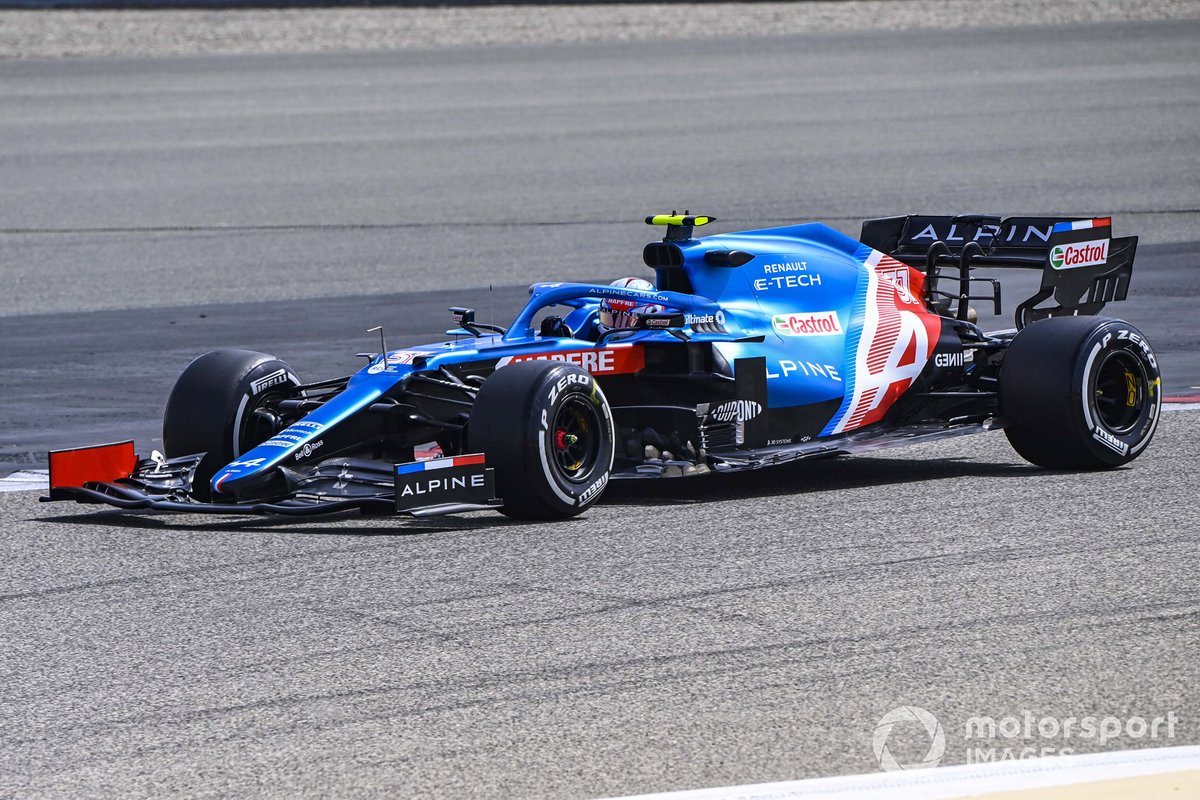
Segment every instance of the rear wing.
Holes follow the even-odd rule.
[[[972,276],[973,270],[1015,268],[1042,270],[1042,283],[1037,293],[1017,306],[1015,318],[1017,328],[1050,316],[1095,315],[1109,302],[1126,299],[1138,238],[1111,238],[1111,218],[1043,217],[1002,217],[982,215],[938,216],[909,215],[864,221],[859,241],[925,273],[926,301],[950,311],[959,319],[967,319],[969,301],[991,301],[997,314],[1001,313],[1001,289],[999,280]],[[972,295],[971,286],[982,283],[990,284],[990,295]],[[1038,306],[1051,297],[1057,305]],[[942,290],[954,280],[953,291]]]

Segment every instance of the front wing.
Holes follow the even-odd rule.
[[[301,474],[290,470],[285,473],[289,486],[286,495],[233,502],[207,502],[196,499],[192,492],[194,474],[205,454],[168,459],[155,452],[150,458],[138,460],[132,453],[132,442],[50,453],[50,493],[41,500],[105,504],[127,510],[155,510],[188,513],[238,515],[271,514],[297,516],[313,516],[353,510],[383,514],[391,513],[422,517],[500,508],[501,502],[494,495],[494,478],[481,453],[400,464],[358,459],[328,459]],[[125,461],[133,465],[127,470],[120,469]]]

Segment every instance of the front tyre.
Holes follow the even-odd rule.
[[[597,501],[607,486],[614,456],[612,411],[594,377],[580,368],[561,362],[539,360],[512,364],[497,371],[482,384],[472,409],[468,429],[468,450],[485,453],[488,465],[494,468],[498,494],[503,502],[502,513],[516,519],[564,519],[581,513]]]
[[[207,453],[194,474],[193,495],[202,501],[212,498],[209,482],[217,470],[277,432],[279,427],[278,421],[266,409],[274,401],[293,394],[300,381],[286,363],[270,355],[247,350],[221,350],[205,354],[192,361],[178,378],[168,400],[164,416],[163,441],[166,455],[173,458],[202,452]]]
[[[1044,319],[1023,329],[1014,339],[1003,358],[1000,374],[1000,409],[1009,442],[1023,458],[1040,466],[1056,469],[1106,469],[1126,464],[1143,452],[1154,434],[1161,410],[1161,377],[1152,347],[1137,328],[1120,320],[1089,317],[1063,317]]]

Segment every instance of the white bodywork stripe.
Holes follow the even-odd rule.
[[[864,384],[868,383],[867,358],[876,335],[879,321],[879,312],[876,294],[878,289],[879,277],[874,269],[883,255],[880,251],[873,251],[864,264],[868,275],[867,298],[863,327],[856,354],[855,383],[851,401],[844,415],[833,430],[834,434],[842,433],[854,415],[861,402]]]

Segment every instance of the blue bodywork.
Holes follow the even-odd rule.
[[[754,470],[802,459],[829,458],[1004,428],[1019,453],[1039,466],[1107,468],[1128,462],[1150,440],[1161,401],[1154,354],[1134,329],[1099,332],[1119,320],[1064,320],[1047,328],[1042,319],[1092,316],[1127,294],[1138,237],[1111,238],[1111,218],[908,215],[865,220],[859,242],[819,223],[693,238],[693,230],[714,218],[673,213],[647,217],[647,224],[669,226],[665,237],[642,251],[656,282],[622,277],[610,284],[536,283],[509,328],[475,321],[473,309],[454,308],[449,340],[368,355],[368,364],[352,375],[302,385],[284,361],[260,352],[220,350],[195,359],[177,382],[164,419],[164,454],[137,460],[129,442],[51,452],[51,499],[106,503],[120,508],[227,514],[262,513],[304,516],[348,511],[426,516],[492,509],[519,519],[561,519],[579,514],[600,497],[611,478],[671,478]],[[987,333],[979,328],[973,302],[989,302],[1001,314],[1001,282],[975,270],[1040,270],[1040,289],[1014,309],[1015,329]],[[1049,401],[1071,394],[1084,401],[1079,425]],[[1071,359],[1064,342],[1088,341]],[[1063,435],[1049,445],[1043,434],[1050,426]]]
[[[234,493],[268,471],[327,455],[321,448],[330,430],[363,411],[416,372],[437,373],[440,368],[474,362],[604,347],[594,340],[595,321],[602,300],[609,298],[663,306],[694,320],[716,321],[718,325],[692,326],[685,337],[692,342],[708,342],[729,365],[746,358],[765,358],[767,377],[766,406],[773,409],[846,401],[852,389],[855,355],[867,305],[870,248],[822,224],[813,223],[748,232],[721,234],[670,242],[682,256],[681,268],[693,292],[661,291],[645,292],[602,285],[571,283],[538,283],[530,287],[531,297],[505,333],[409,347],[379,356],[349,379],[345,389],[300,420],[217,471],[211,483],[215,492]],[[776,317],[826,315],[836,315],[835,333],[783,336],[777,331]],[[553,305],[570,309],[563,321],[578,337],[540,336],[533,323],[538,312]],[[620,344],[681,343],[681,337],[668,330],[638,330],[623,336]],[[739,266],[716,266],[705,258],[708,253],[737,252],[753,257]]]

